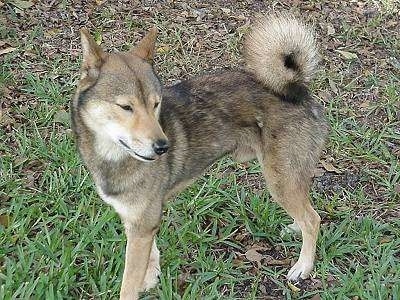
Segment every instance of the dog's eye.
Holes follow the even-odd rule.
[[[155,109],[159,106],[160,102],[158,102],[154,104],[154,109]]]
[[[124,110],[129,111],[133,111],[132,107],[129,105],[119,105],[118,103],[118,107],[119,106]]]

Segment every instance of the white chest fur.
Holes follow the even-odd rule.
[[[112,206],[115,210],[121,217],[123,219],[132,223],[133,223],[140,219],[145,209],[144,204],[140,201],[136,201],[140,199],[131,199],[133,200],[128,202],[122,200],[117,197],[113,197],[105,194],[101,188],[97,186],[97,190],[99,195],[102,199],[104,201],[108,204]]]

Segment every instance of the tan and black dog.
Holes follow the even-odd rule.
[[[190,184],[212,164],[225,155],[231,155],[239,161],[259,160],[271,195],[295,221],[293,227],[301,230],[303,241],[300,257],[288,274],[289,281],[307,277],[313,268],[320,218],[310,204],[309,193],[313,171],[321,153],[328,130],[322,107],[313,100],[307,87],[317,64],[317,53],[313,34],[307,26],[288,14],[275,14],[259,18],[255,23],[245,41],[246,69],[242,71],[231,71],[197,77],[169,87],[162,87],[152,67],[157,31],[153,28],[135,48],[127,52],[106,54],[94,41],[85,29],[80,32],[83,51],[82,74],[71,106],[73,127],[80,153],[96,184],[100,197],[115,208],[125,225],[127,240],[125,267],[120,295],[121,299],[138,299],[139,292],[156,285],[160,271],[158,250],[154,239],[161,221],[163,203]]]

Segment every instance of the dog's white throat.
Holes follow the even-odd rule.
[[[95,150],[99,156],[108,161],[113,161],[115,162],[120,160],[126,158],[129,154],[117,144],[113,141],[104,136],[100,136],[100,134],[96,134],[95,139],[95,144],[94,142]]]

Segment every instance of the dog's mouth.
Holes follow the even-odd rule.
[[[128,151],[128,153],[138,158],[143,161],[152,161],[156,160],[154,158],[146,157],[141,155],[136,152],[123,141],[124,140],[119,139],[120,144],[124,146]]]

